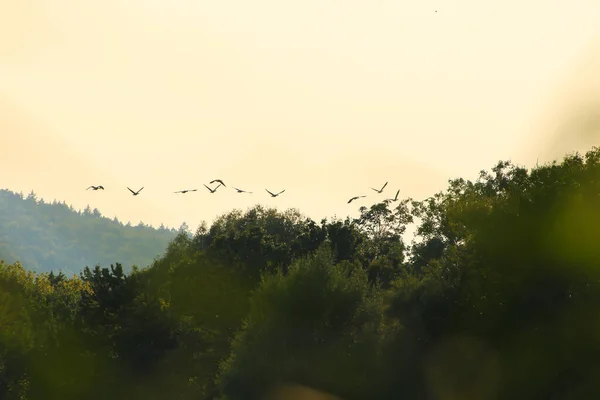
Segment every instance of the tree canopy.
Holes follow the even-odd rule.
[[[600,251],[595,243],[600,234],[600,149],[594,148],[584,155],[570,154],[561,161],[528,170],[505,160],[480,173],[478,180],[452,179],[447,189],[421,201],[406,199],[360,208],[360,217],[314,221],[295,210],[282,212],[257,206],[246,211],[235,210],[218,218],[210,227],[202,226],[191,236],[182,230],[166,246],[164,253],[146,266],[129,270],[116,260],[83,269],[78,276],[26,270],[17,260],[0,264],[0,399],[84,398],[279,399],[285,390],[318,391],[345,399],[588,399],[600,396],[597,377],[600,334],[595,318],[600,315]],[[416,240],[405,244],[402,233],[412,221],[417,221]]]

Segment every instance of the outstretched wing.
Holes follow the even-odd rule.
[[[276,196],[274,194],[267,189],[264,189],[272,196]]]
[[[226,187],[226,186],[222,180],[220,179],[216,179],[210,182],[212,184],[216,182],[218,182],[222,185]]]
[[[380,191],[384,191],[383,190],[388,184],[388,182],[386,182],[383,186]]]
[[[131,189],[131,188],[127,187],[130,192],[135,195],[137,193],[135,192]]]
[[[283,193],[284,191],[285,193],[285,189],[280,192],[276,194],[279,195]]]

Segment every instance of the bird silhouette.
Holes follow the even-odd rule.
[[[131,188],[127,187],[129,190],[133,195],[134,196],[136,196],[142,191],[144,187],[140,188],[137,192],[133,191]]]
[[[233,190],[234,188],[237,192],[238,193],[247,193],[251,194],[253,192],[249,192],[238,188],[233,187]]]
[[[198,191],[196,190],[198,189],[185,189],[187,190],[182,190],[174,192],[175,193],[180,193],[184,194],[188,192]]]
[[[351,202],[360,198],[363,198],[367,196],[365,195],[361,195],[363,196],[356,196],[351,198],[347,203],[348,204],[352,203]]]
[[[286,191],[285,190],[285,189],[280,192],[276,194],[275,194],[271,192],[267,189],[265,189],[271,196],[272,197],[276,197]]]
[[[217,189],[222,185],[220,184],[213,189],[212,189],[205,184],[204,185],[211,193],[215,193]]]
[[[100,190],[98,189],[104,190],[104,187],[101,185],[97,186],[91,186],[86,189],[86,190],[93,189],[95,191]]]
[[[225,188],[226,186],[223,181],[219,179],[216,179],[210,182],[210,184],[212,184],[216,182],[217,182],[224,186]]]
[[[389,201],[394,202],[398,200],[398,196],[400,191],[399,189],[396,193],[395,197],[392,199],[386,199],[386,201]]]
[[[387,186],[388,182],[386,182],[381,189],[377,190],[379,189],[370,188],[373,190],[381,194],[385,187]]]

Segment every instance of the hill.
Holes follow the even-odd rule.
[[[162,227],[158,229],[140,223],[137,227],[121,223],[117,218],[111,219],[102,216],[98,210],[88,207],[81,212],[62,202],[55,201],[48,203],[38,199],[33,191],[26,197],[8,190],[0,190],[0,258],[9,263],[19,261],[29,269],[38,272],[61,271],[68,275],[77,274],[86,266],[107,265],[120,261],[128,272],[133,265],[144,267],[150,265],[155,257],[159,255],[176,235],[176,230]]]

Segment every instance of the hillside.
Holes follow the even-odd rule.
[[[134,265],[141,267],[149,266],[155,257],[161,254],[176,234],[177,230],[164,228],[158,229],[143,225],[133,226],[119,222],[116,218],[110,219],[102,216],[97,209],[76,210],[62,202],[47,203],[38,199],[33,191],[27,197],[7,190],[0,190],[0,258],[9,263],[19,261],[29,269],[39,272],[62,271],[67,275],[78,274],[85,266],[108,265],[117,261],[123,264],[127,272]]]
[[[120,264],[84,269],[80,276],[29,273],[21,264],[0,263],[0,399],[163,399],[246,400],[333,397],[307,397],[313,390],[328,393],[345,400],[442,399],[600,399],[599,363],[600,347],[600,253],[597,243],[600,232],[600,149],[595,148],[584,155],[570,155],[558,162],[531,170],[500,161],[474,181],[458,178],[450,181],[447,189],[422,201],[406,199],[363,206],[357,219],[313,221],[294,209],[282,212],[257,206],[244,212],[235,210],[216,219],[212,225],[191,235],[182,230],[148,268],[134,269],[127,275]],[[43,216],[45,206],[70,217],[60,224],[60,235],[81,236],[92,250],[95,236],[78,221],[108,225],[94,214],[79,216],[63,206],[36,205],[33,197],[10,200],[18,219],[8,230],[18,238],[35,233],[44,246],[53,239],[46,226],[59,223]],[[419,243],[407,247],[401,236],[407,225],[417,218]],[[122,228],[125,233],[139,228]]]

